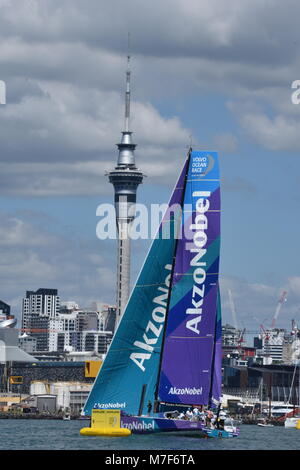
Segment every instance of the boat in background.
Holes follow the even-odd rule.
[[[218,429],[221,394],[221,307],[219,289],[220,214],[220,182],[217,152],[194,151],[190,149],[156,236],[151,246],[105,359],[84,407],[84,414],[91,417],[91,427],[80,431],[84,435],[109,435],[109,422],[113,423],[113,435],[125,435],[122,430],[126,429],[133,433],[192,431],[208,437],[236,437],[240,431],[232,425]],[[216,429],[202,421],[167,417],[164,411],[175,406],[180,409],[184,406],[214,408],[217,413]]]
[[[298,416],[291,416],[293,417],[288,417],[285,419],[284,426],[286,428],[297,428],[297,425],[300,420],[300,417]]]
[[[263,427],[274,427],[274,425],[270,423],[264,418],[265,419],[263,419],[259,422],[257,424],[258,426]]]
[[[298,366],[299,381],[298,384],[298,408],[297,413],[295,416],[295,411],[294,409],[288,413],[286,413],[286,418],[284,424],[285,428],[293,428],[300,429],[300,417],[299,413],[300,407],[300,363],[295,365],[292,381],[291,385],[289,401],[291,397],[293,386],[294,381],[296,373],[297,367]]]

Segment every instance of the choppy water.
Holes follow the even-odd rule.
[[[120,438],[96,437],[84,437],[79,435],[79,430],[88,425],[88,421],[32,420],[0,420],[0,450],[7,450],[135,450],[141,449],[158,450],[260,450],[300,450],[300,430],[292,429],[287,429],[283,427],[263,428],[253,425],[242,425],[240,437],[229,439],[202,439],[171,434],[134,435]]]

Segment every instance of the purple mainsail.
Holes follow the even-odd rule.
[[[219,394],[219,387],[221,375],[219,325],[217,318],[217,313],[220,237],[220,195],[218,158],[216,152],[198,152],[191,152],[185,185],[182,222],[182,238],[178,240],[176,248],[165,332],[158,390],[158,400],[162,402],[182,404],[201,405],[209,404],[212,398]]]

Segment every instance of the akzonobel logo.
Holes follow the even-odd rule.
[[[4,81],[0,80],[0,105],[5,105],[6,103],[6,85]]]
[[[203,390],[202,386],[201,388],[194,388],[196,387],[190,388],[182,388],[171,387],[168,393],[168,394],[175,395],[202,395]]]
[[[115,402],[117,403],[95,403],[93,408],[96,409],[101,409],[118,408],[124,408],[126,407],[126,403],[125,402],[121,403]]]

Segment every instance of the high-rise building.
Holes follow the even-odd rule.
[[[270,363],[273,361],[282,362],[283,358],[283,347],[286,330],[282,329],[275,328],[273,329],[266,330],[262,336],[262,354],[266,360],[265,363]]]
[[[53,352],[57,351],[70,353],[75,352],[95,351],[96,353],[105,354],[113,336],[113,330],[108,329],[111,323],[110,319],[115,317],[115,308],[107,305],[103,306],[100,311],[96,311],[79,309],[78,305],[72,302],[68,302],[61,305],[60,311],[57,318],[49,321],[48,346],[48,351]]]
[[[110,182],[114,185],[115,198],[116,220],[118,236],[117,259],[117,303],[116,324],[118,324],[129,297],[130,291],[130,254],[131,250],[130,237],[130,227],[135,215],[136,194],[138,186],[142,183],[144,174],[135,166],[135,158],[134,151],[137,145],[132,142],[132,133],[130,130],[130,82],[131,74],[129,65],[130,63],[130,57],[128,54],[128,65],[126,75],[125,114],[124,132],[123,130],[121,142],[118,145],[119,153],[117,165],[108,175]]]
[[[22,304],[22,333],[19,338],[20,347],[29,352],[40,353],[63,352],[68,353],[77,352],[94,351],[100,354],[105,354],[112,339],[113,333],[112,327],[115,319],[115,307],[107,305],[102,306],[101,311],[97,311],[80,309],[76,302],[65,302],[61,304],[56,289],[39,289],[35,292],[28,290]]]
[[[238,346],[238,341],[241,334],[241,330],[239,330],[233,326],[228,324],[226,324],[222,326],[222,344],[224,347],[227,346],[235,348],[239,347]]]
[[[57,291],[57,289],[46,289],[42,288],[35,291],[27,291],[25,297],[22,302],[22,332],[27,334],[36,339],[36,351],[47,351],[49,347],[49,332],[50,320],[52,322],[58,318],[60,303]]]

